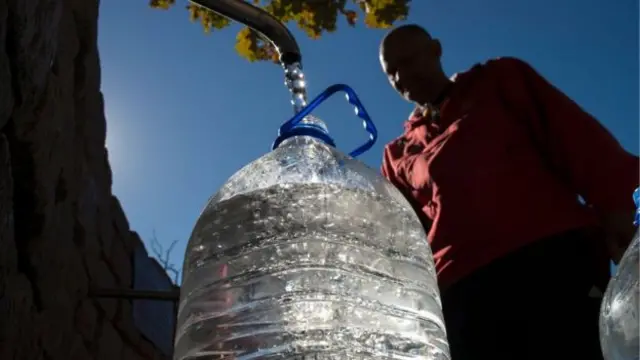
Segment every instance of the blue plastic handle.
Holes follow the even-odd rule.
[[[343,84],[335,84],[326,89],[299,112],[281,126],[278,133],[278,139],[282,139],[300,131],[296,131],[296,126],[301,126],[300,122],[318,106],[337,92],[345,92],[347,101],[355,107],[356,115],[363,120],[363,127],[369,134],[369,140],[364,144],[349,153],[350,156],[354,158],[369,150],[375,143],[378,137],[378,133],[376,128],[368,113],[353,89],[347,85]],[[274,142],[274,149],[283,140]],[[327,133],[325,131],[323,136],[329,138]]]

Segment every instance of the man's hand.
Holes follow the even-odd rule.
[[[606,214],[601,218],[601,223],[606,236],[605,240],[613,261],[617,266],[632,239],[636,229],[633,223],[635,212],[626,211]]]

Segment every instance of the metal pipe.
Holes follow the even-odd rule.
[[[263,10],[243,0],[191,0],[191,2],[199,6],[206,8],[230,19],[242,23],[257,32],[274,45],[278,52],[282,66],[285,67],[301,62],[301,55],[299,47],[296,40],[287,27],[270,14]]]
[[[123,289],[93,288],[89,292],[89,296],[101,298],[117,298],[126,299],[149,300],[153,300],[177,302],[179,301],[180,291],[178,288],[171,290],[145,290]]]

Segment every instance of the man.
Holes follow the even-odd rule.
[[[634,234],[632,192],[638,186],[639,158],[625,151],[604,127],[522,61],[512,58],[490,60],[450,79],[444,74],[441,64],[441,44],[418,25],[406,25],[391,31],[383,40],[380,49],[381,64],[392,86],[408,101],[415,103],[417,108],[406,123],[404,135],[386,145],[381,173],[401,190],[414,206],[425,227],[435,258],[452,359],[538,359],[602,359],[598,339],[599,300],[589,295],[595,284],[606,284],[609,257],[618,258]]]

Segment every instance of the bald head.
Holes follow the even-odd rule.
[[[383,70],[387,75],[392,86],[407,100],[423,105],[435,90],[429,88],[431,84],[440,83],[444,75],[440,63],[441,49],[439,41],[433,38],[423,27],[413,24],[408,24],[393,29],[382,39],[380,46],[380,60]]]
[[[403,42],[406,40],[428,41],[432,40],[431,35],[422,27],[418,25],[414,24],[406,24],[398,27],[388,32],[383,39],[380,46],[383,48],[388,45],[392,45],[397,42]]]

